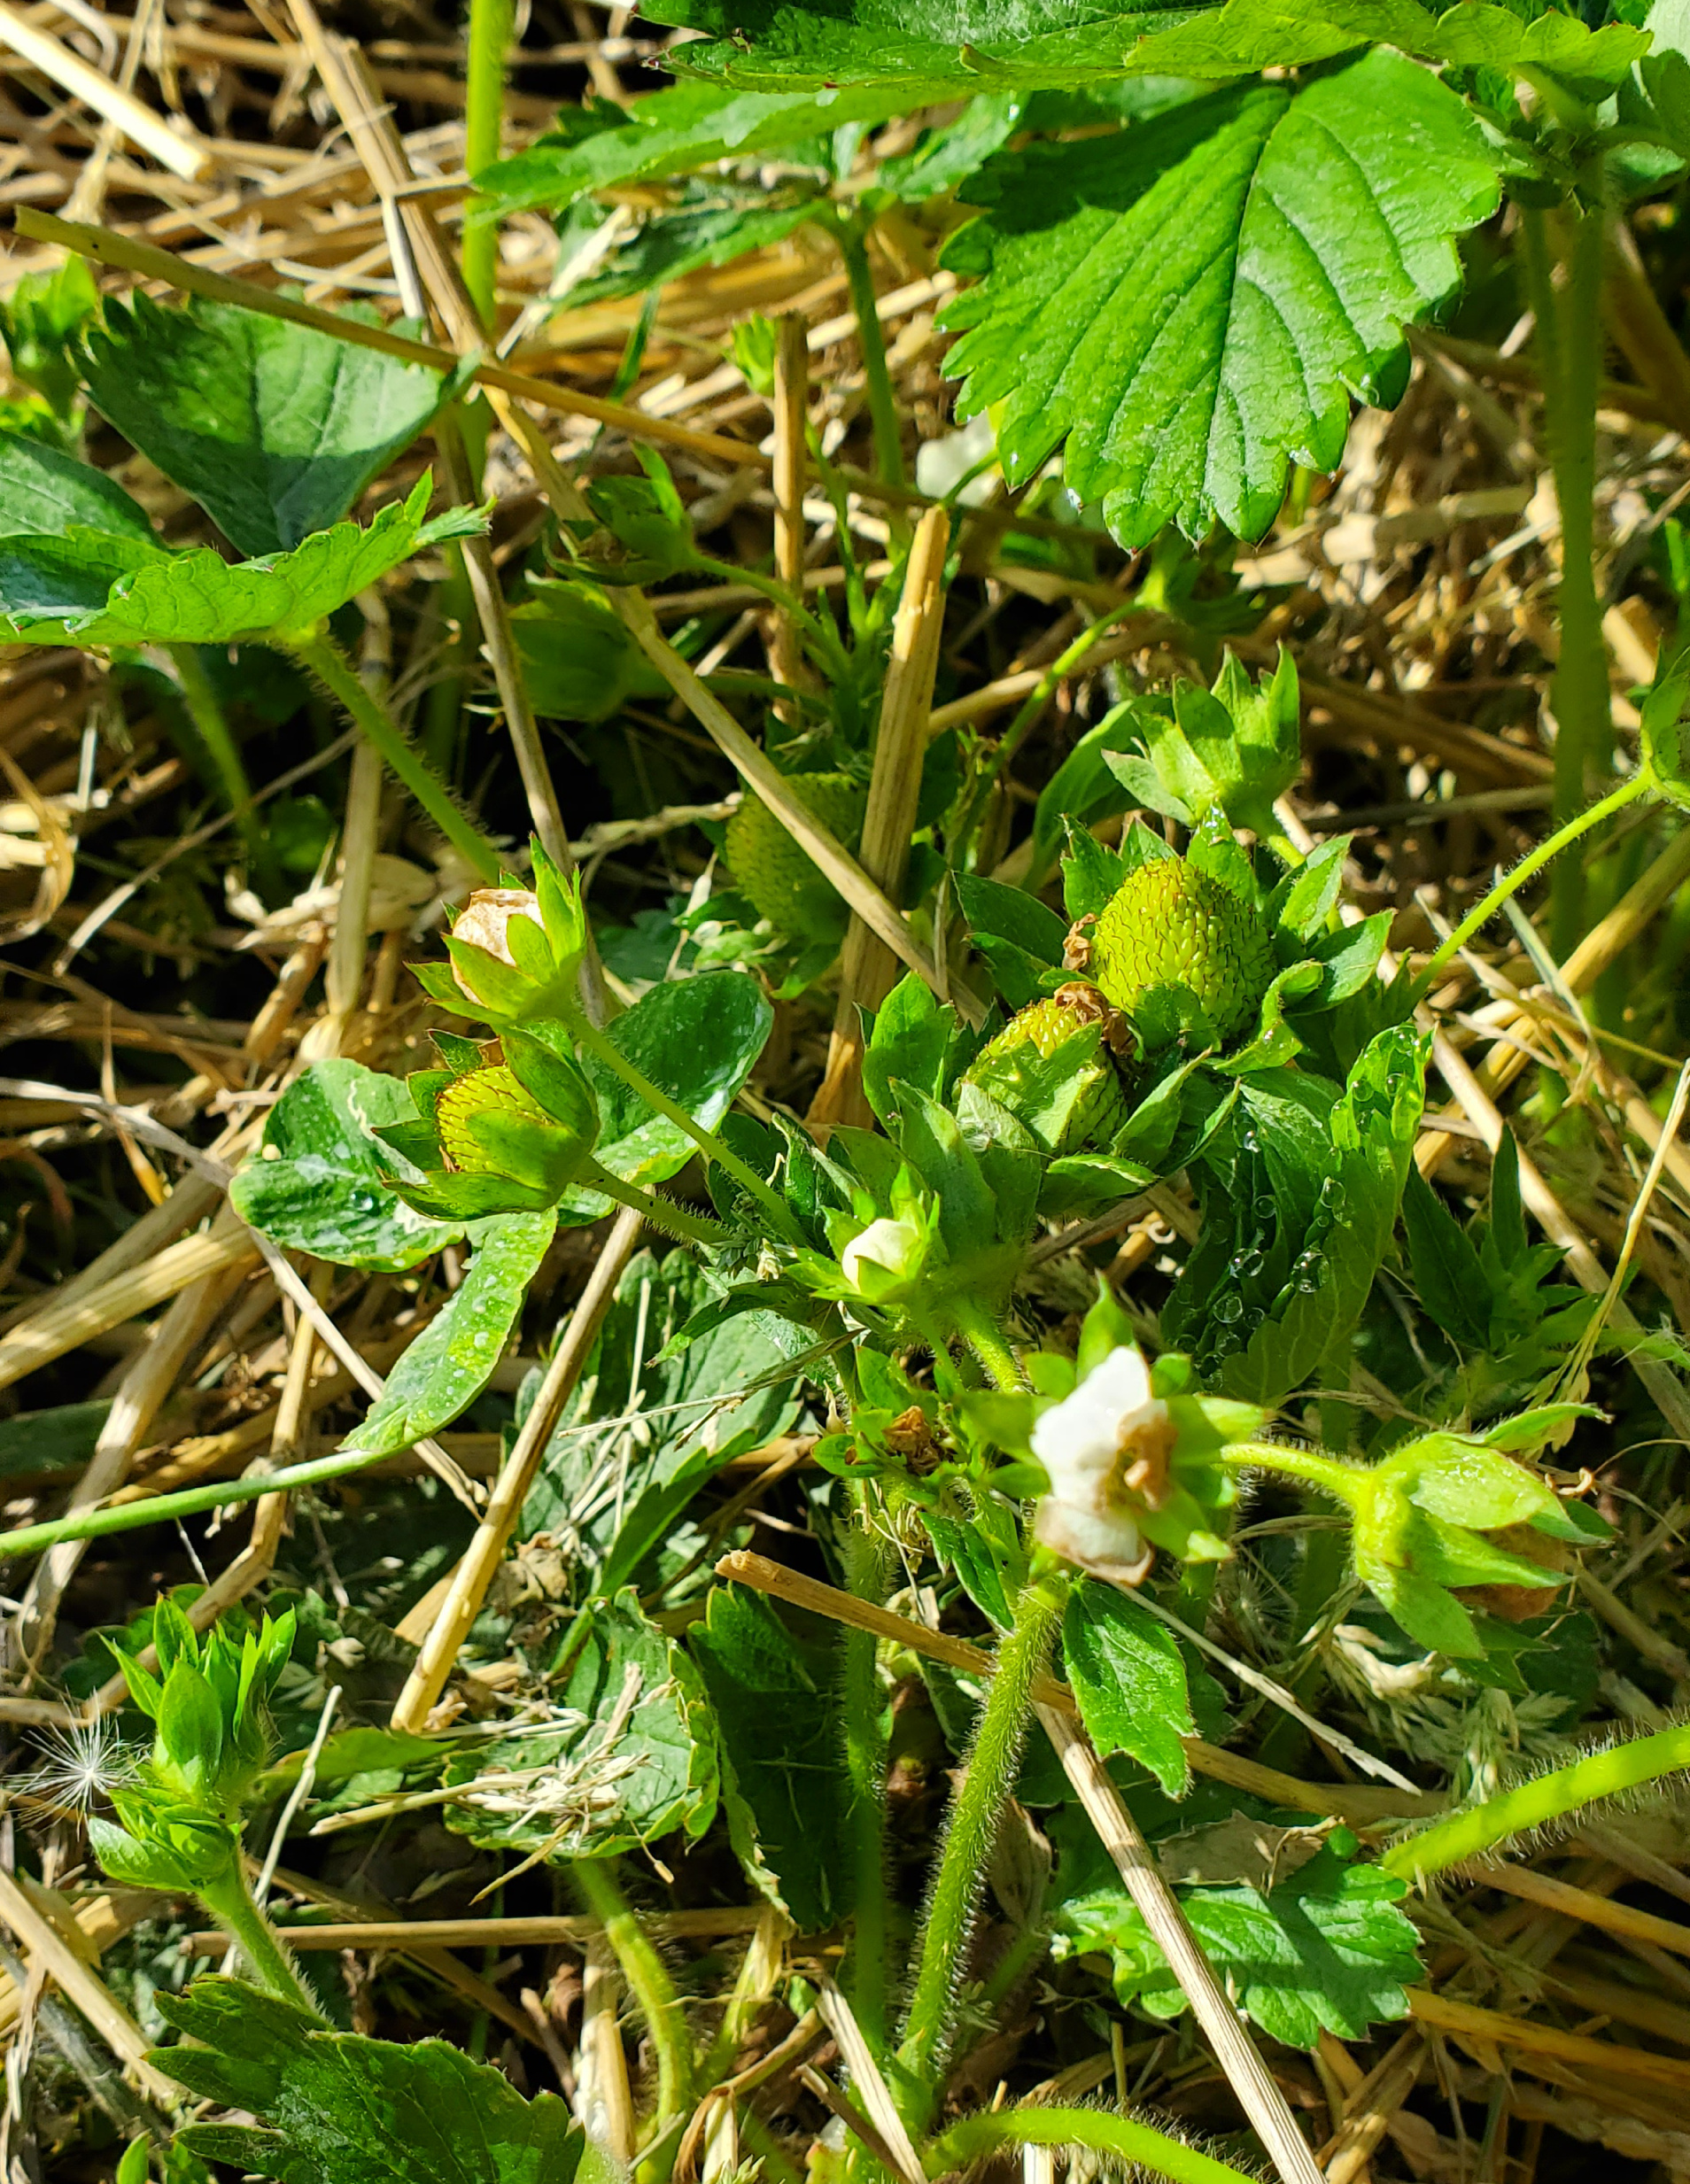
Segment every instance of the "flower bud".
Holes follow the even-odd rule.
[[[921,1223],[907,1214],[902,1218],[882,1217],[872,1221],[844,1247],[840,1255],[841,1269],[847,1280],[867,1302],[878,1305],[919,1279],[927,1257],[929,1236]]]
[[[565,1017],[574,999],[580,964],[589,944],[577,878],[560,872],[536,842],[532,850],[535,885],[532,891],[511,886],[477,890],[455,922],[446,943],[451,965],[418,965],[415,973],[428,994],[461,1013],[484,1016],[492,1022],[516,1022]]]
[[[501,887],[478,889],[473,892],[453,929],[454,938],[465,945],[483,950],[508,966],[516,967],[516,960],[509,943],[508,930],[512,918],[523,918],[543,931],[544,925],[538,896],[530,890]]]
[[[553,1205],[590,1169],[601,1122],[593,1088],[561,1039],[549,1045],[513,1027],[499,1041],[479,1048],[461,1040],[439,1040],[446,1070],[417,1073],[408,1080],[417,1119],[376,1128],[376,1138],[422,1174],[394,1176],[391,1188],[415,1209],[437,1219],[468,1220],[506,1212],[542,1211]]]

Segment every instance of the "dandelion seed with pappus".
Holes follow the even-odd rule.
[[[72,1722],[45,1730],[38,1742],[45,1764],[24,1780],[28,1792],[60,1810],[85,1815],[117,1791],[136,1781],[143,1754],[125,1740],[114,1721],[107,1717]]]

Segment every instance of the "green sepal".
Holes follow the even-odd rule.
[[[596,1142],[600,1129],[599,1108],[593,1090],[564,1038],[557,1035],[558,1027],[551,1027],[552,1036],[536,1035],[511,1027],[501,1041],[506,1064],[523,1086],[562,1127],[572,1131],[580,1138],[585,1156]]]
[[[396,1179],[391,1186],[396,1195],[414,1210],[433,1219],[461,1224],[501,1213],[545,1211],[556,1203],[556,1194],[498,1176],[459,1174],[439,1170],[417,1181]]]
[[[439,1167],[442,1157],[438,1132],[431,1119],[375,1126],[372,1134],[381,1143],[413,1166],[425,1172]]]
[[[491,1013],[493,1020],[501,1016],[516,1017],[531,999],[532,983],[514,964],[508,964],[486,950],[448,936],[445,944],[452,964],[459,975],[452,1000],[460,1008],[469,1000],[470,1014]]]

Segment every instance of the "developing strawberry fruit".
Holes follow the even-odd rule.
[[[1071,935],[1071,961],[1076,957],[1107,1000],[1128,1019],[1143,1048],[1168,1046],[1180,1034],[1205,1042],[1223,1042],[1244,1027],[1273,980],[1275,959],[1268,929],[1255,910],[1205,872],[1184,860],[1170,857],[1149,861],[1131,872],[1098,916],[1095,928]]]
[[[725,856],[736,885],[763,918],[795,939],[814,942],[842,941],[849,912],[835,889],[766,805],[748,793],[725,830]],[[860,834],[866,798],[864,786],[842,772],[792,775],[787,784],[795,797],[848,848],[854,848]]]

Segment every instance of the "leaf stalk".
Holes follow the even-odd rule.
[[[498,882],[502,860],[494,844],[459,809],[449,790],[437,776],[401,726],[368,685],[327,631],[292,632],[285,647],[329,692],[439,832],[488,886]]]

